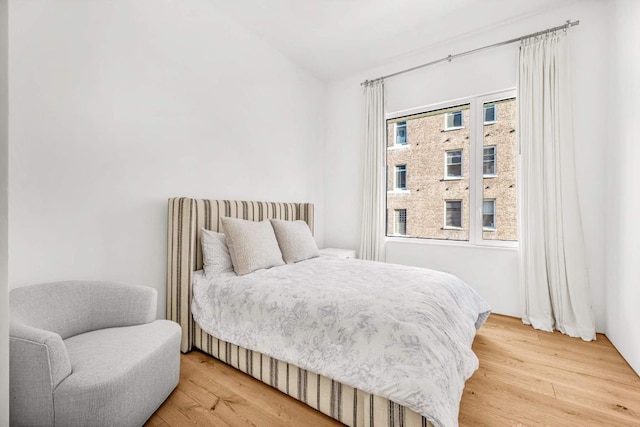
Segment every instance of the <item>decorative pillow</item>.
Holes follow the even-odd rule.
[[[204,271],[206,277],[211,277],[216,274],[233,271],[233,266],[227,245],[226,238],[224,234],[201,228],[201,241],[203,260]]]
[[[286,263],[293,263],[315,257],[319,257],[319,250],[308,225],[305,221],[300,220],[292,221],[288,221],[276,219],[271,219],[271,224],[273,227],[283,258]]]
[[[273,229],[268,221],[250,221],[234,218],[222,217],[221,222],[227,239],[227,243],[233,266],[237,275],[244,275],[259,269],[282,265],[284,264],[280,250]]]

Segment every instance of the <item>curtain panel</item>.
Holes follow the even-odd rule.
[[[384,261],[384,245],[386,221],[385,207],[386,195],[386,134],[384,96],[384,83],[382,79],[364,84],[364,130],[362,176],[360,241],[358,255],[359,259],[378,261]]]
[[[563,333],[589,341],[595,339],[595,324],[591,306],[588,273],[576,181],[572,121],[571,83],[569,73],[567,38],[565,33],[555,34],[524,40],[520,48],[517,103],[518,109],[521,178],[519,187],[520,225],[519,235],[520,259],[519,266],[523,322],[541,330],[551,331],[556,329]]]

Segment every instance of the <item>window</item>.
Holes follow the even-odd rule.
[[[387,116],[387,145],[393,146],[397,136],[397,125],[402,122],[411,132],[411,149],[387,149],[387,207],[386,228],[388,235],[394,238],[427,239],[451,242],[466,242],[472,245],[515,246],[517,241],[516,102],[515,91],[511,90],[392,113]],[[410,235],[398,233],[399,210],[405,210],[404,218],[411,217]],[[500,118],[489,126],[485,126],[485,120],[497,119],[498,111]],[[411,191],[408,190],[408,170],[411,170]]]
[[[483,147],[483,173],[484,177],[491,177],[496,176],[496,146]]]
[[[406,190],[407,188],[407,181],[406,183],[407,172],[406,165],[399,165],[395,166],[395,189],[398,190]]]
[[[495,200],[483,200],[483,215],[482,219],[483,223],[483,230],[493,231],[496,229],[495,220],[496,215],[495,208]]]
[[[445,202],[445,227],[454,228],[462,228],[462,201],[458,200],[449,200]]]
[[[462,150],[454,150],[452,151],[446,151],[446,157],[445,161],[446,175],[445,173],[446,178],[462,178]]]
[[[484,123],[493,118],[494,122],[490,127],[481,127],[478,142],[482,147],[483,153],[482,178],[480,191],[476,193],[477,200],[482,201],[482,228],[478,227],[476,239],[481,243],[496,245],[508,245],[500,242],[510,242],[517,241],[517,213],[516,160],[517,156],[516,147],[516,141],[515,98],[509,98],[503,99],[495,98],[481,103],[484,113]],[[498,172],[497,157],[500,152],[500,169]],[[497,121],[497,112],[500,108],[501,118]]]
[[[395,235],[406,235],[407,227],[407,222],[406,224],[407,216],[407,209],[394,209],[394,226],[393,230]]]
[[[397,145],[403,145],[407,144],[407,126],[406,121],[396,122],[395,143]]]
[[[454,111],[446,113],[445,118],[445,130],[452,130],[459,129],[463,127],[463,111]]]
[[[497,121],[496,114],[496,105],[494,104],[485,104],[484,109],[484,124],[491,124],[496,122]]]

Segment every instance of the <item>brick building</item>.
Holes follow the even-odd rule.
[[[470,226],[470,183],[471,145],[470,108],[468,104],[404,117],[387,121],[387,235],[456,240],[469,240]],[[515,98],[502,101],[484,104],[482,132],[483,136],[482,161],[478,160],[477,167],[482,168],[482,210],[483,238],[490,240],[517,240]]]

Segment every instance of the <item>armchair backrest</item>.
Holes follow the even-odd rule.
[[[65,339],[82,333],[105,328],[137,325],[152,322],[156,317],[157,291],[150,287],[95,281],[68,281],[66,282],[49,283],[17,288],[10,291],[10,311],[12,319],[33,327],[53,332]]]

